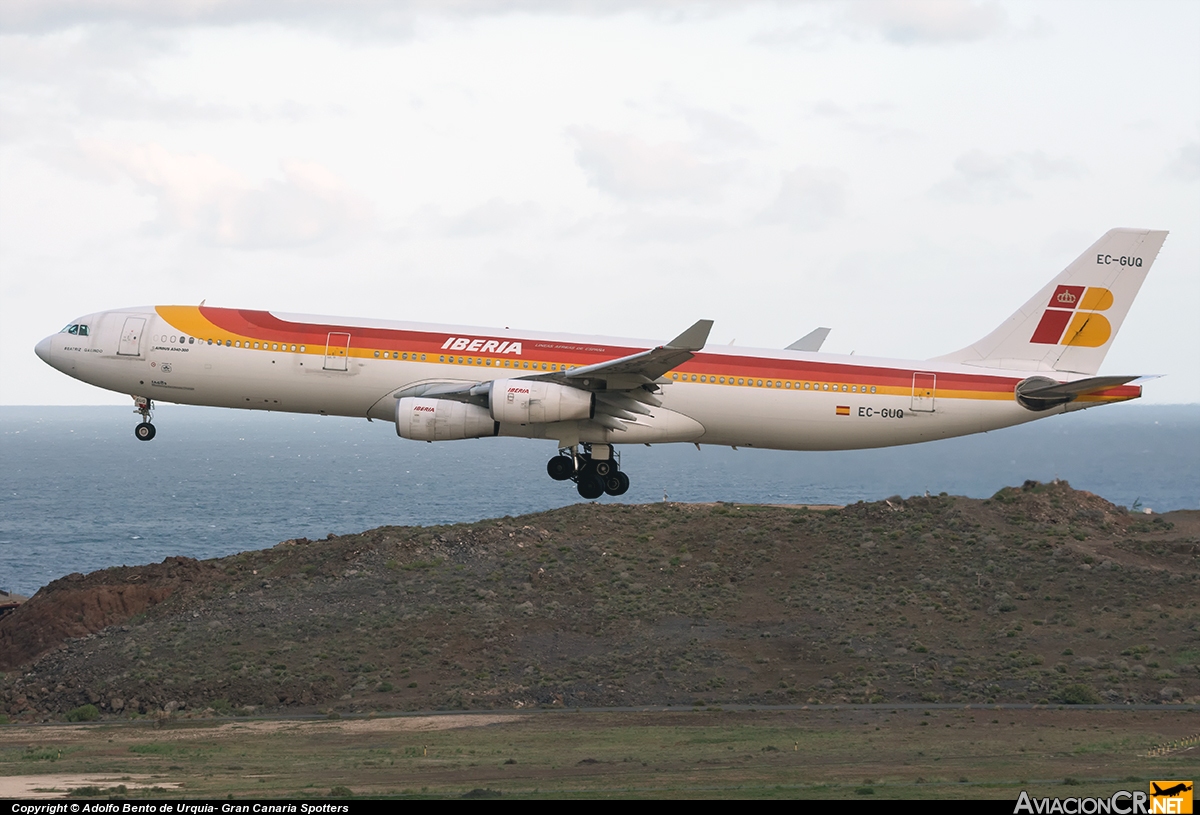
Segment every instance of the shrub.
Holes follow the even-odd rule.
[[[67,721],[72,722],[86,722],[95,721],[100,718],[100,713],[97,707],[92,704],[85,704],[69,711],[66,715]]]
[[[1062,689],[1059,700],[1066,704],[1100,704],[1102,700],[1093,688],[1085,684],[1079,683],[1068,685]]]

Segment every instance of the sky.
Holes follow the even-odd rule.
[[[0,353],[6,362],[0,404],[129,404],[128,397],[75,382],[35,358],[33,344],[86,312],[139,305],[193,303],[291,312],[669,339],[701,317],[715,320],[711,342],[781,348],[819,325],[833,327],[825,351],[920,360],[958,349],[987,334],[1110,227],[1167,229],[1171,232],[1100,373],[1166,375],[1144,387],[1147,403],[1200,403],[1200,2],[957,2],[905,0],[842,2],[624,2],[620,0],[387,2],[380,0],[7,0],[0,8]]]

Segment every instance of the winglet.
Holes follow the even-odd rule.
[[[714,323],[712,320],[701,319],[675,338],[666,344],[665,348],[692,351],[701,351],[705,345],[709,334]]]

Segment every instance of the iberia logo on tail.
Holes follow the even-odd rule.
[[[1100,312],[1107,310],[1113,303],[1113,294],[1106,288],[1059,285],[1054,292],[1030,342],[1040,344],[1098,347],[1108,341],[1112,334],[1110,322]]]

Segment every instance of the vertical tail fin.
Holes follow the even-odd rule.
[[[1096,374],[1168,232],[1119,228],[1110,230],[995,330],[970,346],[936,360],[1005,369],[1054,371]]]

